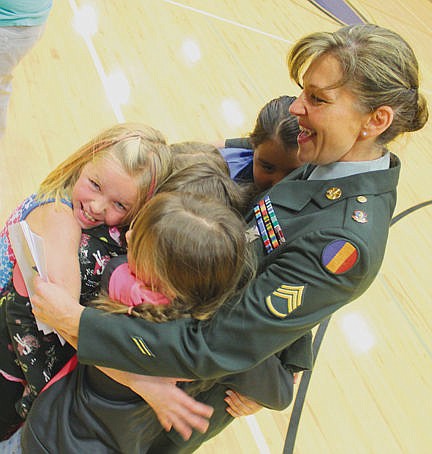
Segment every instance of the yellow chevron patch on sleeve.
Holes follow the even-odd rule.
[[[305,286],[293,286],[282,284],[282,285],[266,297],[265,301],[268,309],[271,314],[278,318],[285,318],[302,304]]]
[[[137,336],[132,336],[131,338],[132,340],[138,348],[143,355],[151,357],[155,357],[155,355],[153,353],[142,338]]]

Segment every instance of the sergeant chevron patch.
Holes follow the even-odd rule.
[[[293,286],[282,284],[279,288],[272,292],[272,294],[267,296],[265,300],[267,308],[271,314],[278,318],[285,318],[302,304],[305,286]]]

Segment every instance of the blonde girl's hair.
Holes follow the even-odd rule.
[[[249,199],[249,195],[243,187],[234,182],[226,172],[215,162],[207,160],[208,161],[196,162],[172,173],[158,188],[158,193],[167,192],[185,192],[203,197],[211,198],[240,212],[243,212]]]
[[[141,205],[153,195],[159,182],[165,179],[171,171],[171,152],[161,132],[149,126],[133,123],[123,123],[114,126],[104,131],[82,146],[74,153],[52,171],[39,186],[38,197],[43,200],[54,197],[57,202],[63,198],[70,198],[75,184],[79,177],[84,166],[88,163],[103,159],[111,159],[119,163],[123,169],[138,184],[138,198],[135,204],[131,209],[126,221],[130,221],[135,215]]]
[[[359,111],[374,112],[378,107],[386,105],[392,107],[395,115],[391,126],[378,137],[377,144],[384,145],[405,132],[411,132],[421,129],[428,120],[428,111],[426,99],[419,91],[419,69],[417,59],[410,45],[398,34],[385,28],[371,24],[364,24],[344,27],[334,32],[323,32],[313,33],[299,40],[290,51],[287,60],[291,78],[301,87],[304,73],[310,63],[323,55],[331,55],[339,61],[342,69],[342,79],[329,89],[346,85],[357,97]]]
[[[157,291],[176,295],[170,305],[156,306],[146,304],[133,307],[131,315],[160,322],[185,317],[192,317],[198,319],[207,319],[212,316],[219,306],[241,289],[253,277],[254,267],[250,247],[245,236],[245,224],[242,218],[227,207],[214,200],[204,199],[184,193],[159,193],[142,207],[133,223],[133,230],[129,244],[128,257],[132,272],[139,278],[143,276],[154,276],[160,284]],[[128,312],[128,306],[110,301],[98,305],[111,312],[124,313]]]
[[[187,141],[172,144],[170,145],[173,157],[173,170],[179,170],[192,164],[199,162],[208,162],[210,161],[220,168],[220,170],[229,175],[229,167],[222,155],[216,147],[210,144],[194,141]]]

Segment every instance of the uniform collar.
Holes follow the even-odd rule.
[[[295,211],[300,211],[312,200],[321,208],[354,196],[379,194],[395,190],[399,178],[400,168],[400,160],[394,155],[390,153],[390,168],[383,170],[379,170],[359,173],[339,178],[334,178],[326,180],[304,180],[310,173],[312,166],[308,165],[302,167],[294,171],[268,191],[269,196],[273,205],[280,205]],[[334,188],[341,190],[341,194],[337,199],[332,199],[327,196],[327,190]]]
[[[388,169],[390,165],[390,153],[386,152],[382,157],[374,160],[350,162],[336,162],[323,166],[317,166],[313,169],[307,179],[316,180],[326,180],[345,177],[356,174]]]

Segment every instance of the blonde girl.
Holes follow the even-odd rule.
[[[18,392],[22,394],[21,382],[27,385],[25,398],[18,405],[21,418],[27,413],[33,399],[64,362],[63,351],[56,336],[44,336],[37,330],[27,298],[27,292],[22,280],[8,236],[8,226],[25,219],[31,230],[43,238],[49,280],[60,284],[73,296],[96,292],[104,265],[114,253],[109,244],[113,243],[115,252],[121,247],[121,234],[118,227],[126,226],[136,214],[139,207],[153,195],[159,182],[167,177],[171,169],[171,152],[162,134],[149,126],[137,124],[119,124],[103,132],[81,147],[47,176],[40,186],[38,192],[27,198],[11,215],[0,235],[1,264],[0,269],[0,290],[3,294],[0,317],[2,331],[0,339],[0,393],[2,400],[2,409],[0,413],[0,437],[5,436],[11,420],[20,421],[13,408]],[[88,239],[93,236],[101,237],[100,246],[95,252],[88,249]],[[3,404],[6,395],[10,404]],[[13,284],[17,293],[10,292]],[[82,236],[82,229],[87,233]]]

